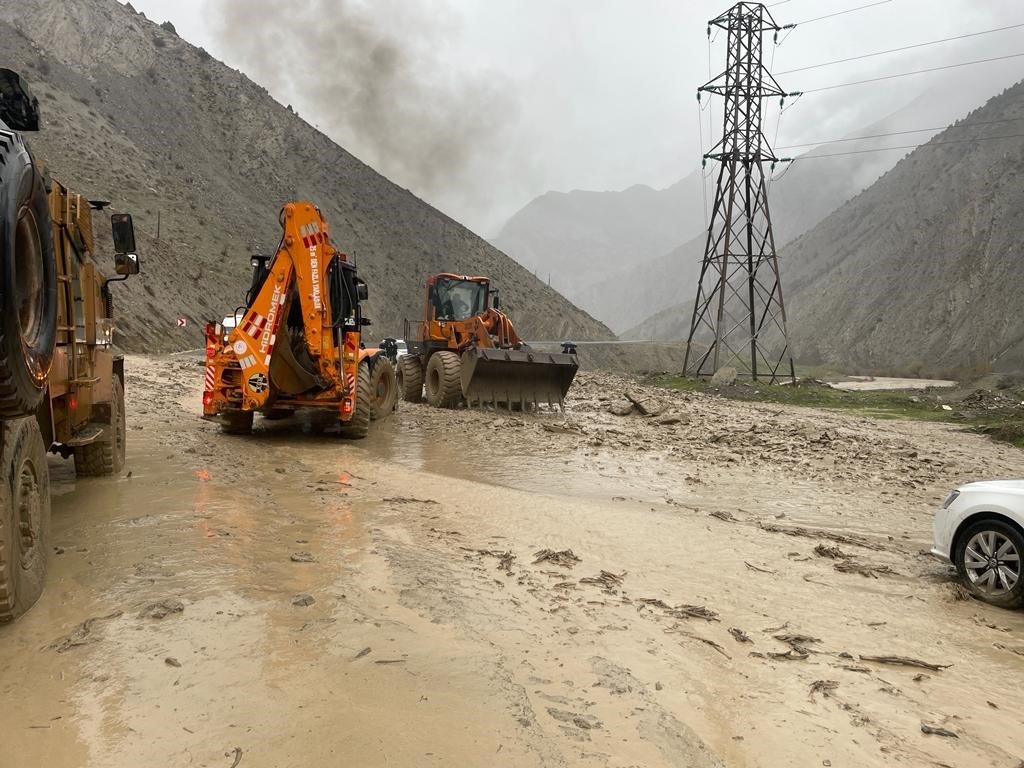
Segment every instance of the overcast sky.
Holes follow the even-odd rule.
[[[155,21],[171,20],[182,37],[243,71],[359,157],[482,234],[493,235],[510,214],[546,190],[617,189],[640,183],[663,188],[688,174],[699,164],[700,148],[695,88],[710,78],[706,21],[728,7],[728,2],[699,0],[313,0],[296,4],[266,0],[133,0],[133,6]],[[799,23],[777,48],[767,41],[766,57],[776,71],[1024,22],[1020,0],[893,0],[835,18],[810,21],[826,14],[868,4],[873,0],[786,0],[770,9],[780,24]],[[778,145],[842,137],[870,124],[944,82],[978,104],[1024,75],[1024,57],[961,69],[809,94],[782,117]],[[778,77],[783,87],[796,91],[944,64],[1024,52],[1023,28]],[[725,56],[723,34],[711,47],[711,69],[718,75]]]

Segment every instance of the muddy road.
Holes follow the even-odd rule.
[[[931,510],[954,484],[971,478],[1021,475],[1021,452],[940,425],[882,421],[635,388],[660,416],[614,416],[626,379],[581,373],[566,415],[445,412],[407,405],[359,444],[311,433],[300,422],[259,422],[252,438],[229,438],[198,418],[201,369],[189,358],[128,359],[129,467],[114,480],[75,482],[71,468],[56,459],[51,579],[40,603],[18,623],[0,628],[0,766],[320,766],[1017,766],[1022,758],[1024,616],[961,599],[946,569],[928,557]],[[891,665],[869,657],[910,656],[935,668]],[[922,724],[956,735],[924,734]]]

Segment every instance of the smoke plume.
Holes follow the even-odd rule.
[[[281,101],[291,102],[306,119],[389,178],[459,217],[484,215],[491,204],[476,171],[494,162],[501,152],[505,135],[518,116],[518,103],[510,81],[490,71],[450,71],[443,52],[457,40],[458,26],[450,11],[434,0],[375,0],[371,3],[352,0],[311,0],[301,3],[283,3],[278,0],[222,0],[214,5],[219,35],[230,57]]]

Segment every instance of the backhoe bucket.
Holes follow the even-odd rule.
[[[518,350],[472,347],[463,352],[461,366],[461,384],[464,397],[470,405],[481,403],[501,404],[511,408],[517,404],[524,409],[527,404],[561,405],[579,368],[575,355],[522,349]]]

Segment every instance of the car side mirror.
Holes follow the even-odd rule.
[[[111,223],[114,248],[115,254],[135,254],[137,250],[132,218],[130,214],[113,214],[111,217]]]
[[[368,286],[364,281],[357,279],[356,285],[356,289],[357,297],[359,301],[368,301]]]
[[[117,274],[125,277],[139,274],[140,269],[139,257],[134,253],[117,253],[115,256],[115,269]]]
[[[497,310],[500,309],[501,305],[500,298],[497,290],[493,290],[491,293],[492,297],[492,307]]]

